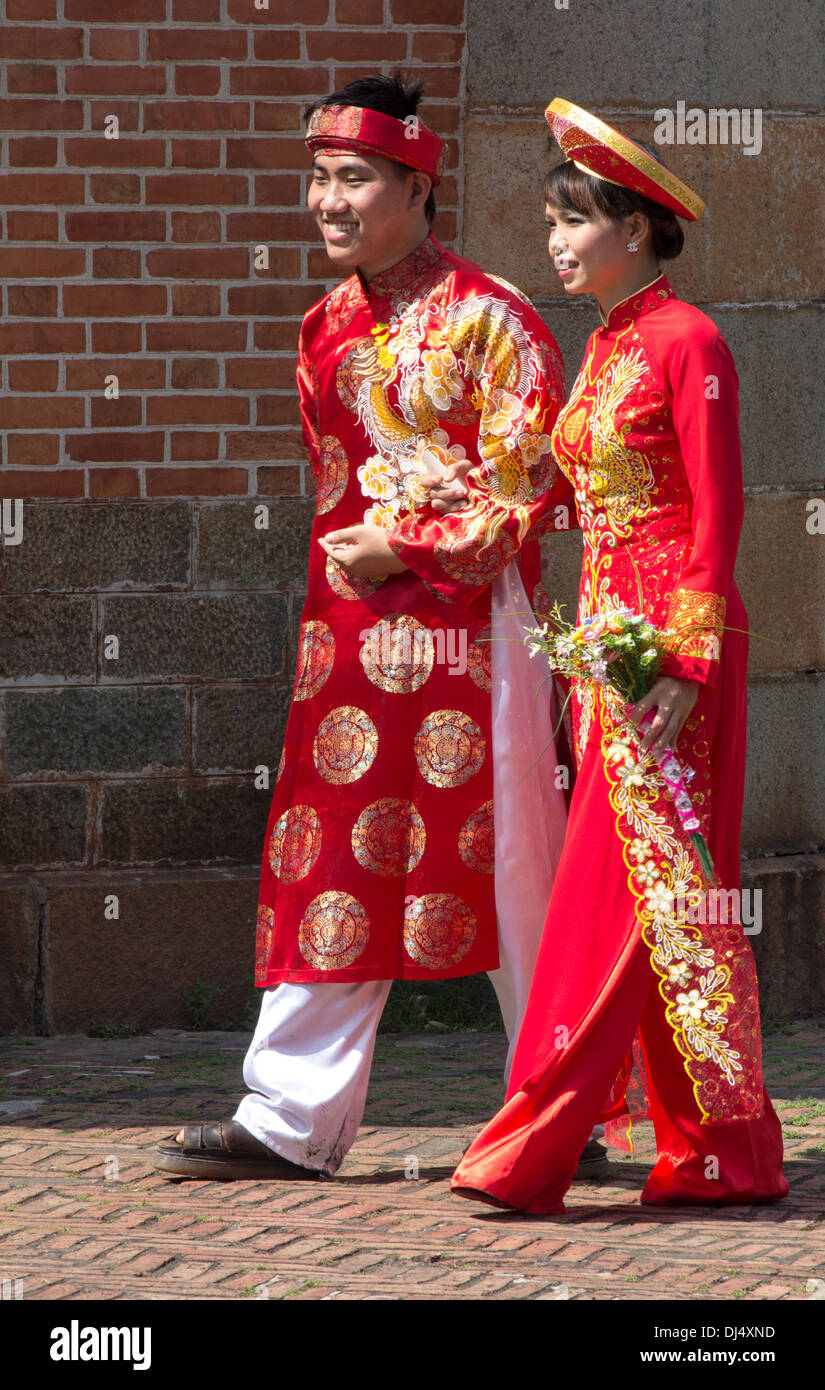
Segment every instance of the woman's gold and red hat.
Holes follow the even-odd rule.
[[[428,174],[435,186],[440,182],[446,149],[445,143],[412,115],[405,121],[368,108],[348,105],[321,106],[312,113],[304,141],[313,154],[320,152],[330,155],[339,155],[352,152],[376,154]]]
[[[705,204],[688,186],[631,140],[588,112],[560,98],[555,98],[546,109],[545,117],[565,156],[579,168],[597,177],[634,191],[669,208],[679,216],[691,221],[700,219],[705,210]]]

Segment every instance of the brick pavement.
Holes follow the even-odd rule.
[[[790,1025],[767,1039],[766,1077],[785,1127],[791,1195],[776,1207],[646,1210],[637,1203],[653,1151],[649,1126],[640,1126],[634,1157],[619,1156],[609,1181],[573,1188],[565,1216],[531,1218],[496,1211],[449,1196],[448,1177],[463,1148],[500,1100],[503,1037],[473,1033],[379,1037],[366,1116],[353,1149],[335,1181],[210,1183],[170,1180],[150,1167],[150,1148],[185,1119],[227,1116],[242,1093],[240,1066],[247,1038],[242,1034],[161,1032],[113,1041],[76,1037],[7,1039],[0,1111],[0,1276],[27,1299],[146,1300],[300,1299],[491,1300],[805,1300],[825,1294],[825,1018]]]

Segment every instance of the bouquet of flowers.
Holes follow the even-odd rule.
[[[622,698],[626,721],[636,742],[641,738],[641,731],[629,718],[629,708],[649,692],[658,677],[662,662],[669,650],[670,633],[656,628],[641,615],[623,607],[609,613],[592,615],[576,628],[562,619],[560,606],[557,602],[551,611],[553,623],[525,629],[530,656],[543,653],[553,668],[565,675],[611,687]],[[693,770],[682,767],[671,749],[666,749],[656,760],[660,774],[671,794],[682,826],[688,832],[696,850],[707,886],[716,887],[714,867],[709,848],[699,828],[700,824],[685,786],[694,775]],[[649,711],[642,723],[641,730],[653,720],[653,713]]]

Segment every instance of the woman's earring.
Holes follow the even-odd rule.
[[[636,242],[627,242],[627,249],[631,252],[635,252],[638,250],[638,246]]]

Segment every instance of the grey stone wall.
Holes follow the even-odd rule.
[[[290,698],[313,503],[282,498],[269,504],[269,529],[256,527],[256,502],[135,501],[25,502],[22,543],[0,547],[0,596],[5,628],[0,653],[0,954],[10,967],[0,991],[0,1019],[5,1030],[49,1032],[80,1030],[92,1021],[146,1026],[187,1022],[186,1001],[199,982],[219,988],[214,1018],[227,1022],[240,1020],[251,985],[258,865]],[[113,637],[119,642],[117,658],[107,656]]]
[[[825,1007],[825,538],[808,532],[807,503],[825,496],[825,319],[825,200],[821,187],[825,159],[825,8],[804,3],[778,7],[763,0],[710,0],[690,5],[664,0],[606,4],[603,0],[516,0],[505,8],[491,0],[471,0],[468,12],[467,110],[465,120],[464,253],[515,283],[532,297],[563,350],[570,388],[598,314],[592,301],[566,298],[550,267],[543,223],[542,174],[561,158],[543,117],[544,107],[558,95],[597,114],[632,137],[653,143],[654,113],[659,108],[759,108],[763,141],[759,154],[744,154],[742,144],[662,145],[660,157],[702,195],[708,210],[699,224],[687,225],[685,252],[665,267],[676,292],[714,318],[731,347],[740,378],[746,513],[736,572],[750,621],[748,764],[743,832],[744,882],[764,891],[764,929],[754,939],[764,1005],[769,1013],[808,1012]],[[582,541],[572,532],[544,541],[547,587],[564,603],[575,605]]]

